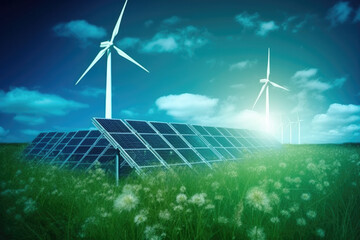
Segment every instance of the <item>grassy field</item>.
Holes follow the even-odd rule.
[[[316,145],[284,146],[282,150],[256,154],[241,161],[217,163],[212,170],[203,166],[194,171],[187,168],[178,168],[171,172],[156,171],[142,177],[133,175],[120,179],[120,186],[116,187],[113,177],[98,169],[88,172],[73,172],[46,165],[38,166],[22,160],[21,152],[25,145],[0,145],[0,239],[7,239],[191,239],[360,239],[360,147],[355,145]]]

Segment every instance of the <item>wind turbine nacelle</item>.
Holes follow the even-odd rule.
[[[100,43],[100,47],[104,48],[102,47],[108,47],[108,46],[113,44],[109,41],[105,41]]]
[[[260,79],[260,83],[266,83],[268,80],[269,79]]]

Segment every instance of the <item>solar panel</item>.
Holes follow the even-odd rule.
[[[74,132],[41,132],[24,151],[24,155],[28,158],[38,159],[37,161],[57,164],[61,167],[65,166],[74,169],[91,169],[98,162],[104,169],[114,169],[116,154],[121,160],[120,168],[124,173],[133,167],[139,173],[148,168],[155,167],[163,167],[168,168],[178,165],[186,165],[190,167],[194,164],[205,164],[211,167],[211,162],[240,159],[244,156],[244,152],[252,152],[262,149],[268,149],[277,147],[281,144],[270,136],[259,132],[243,129],[203,126],[178,123],[151,122],[135,120],[125,120],[115,119],[93,118],[93,122],[98,130],[82,130]]]
[[[166,163],[154,152],[150,145],[144,143],[144,141],[137,135],[133,129],[127,126],[122,120],[93,118],[94,125],[102,132],[104,137],[110,142],[115,149],[118,149],[121,156],[131,167],[135,167],[135,169],[139,172],[142,170],[140,169],[146,167],[163,166],[168,167]],[[131,122],[141,132],[150,130],[144,124]]]
[[[174,164],[189,164],[185,159],[180,156],[178,151],[170,145],[172,145],[168,141],[156,128],[152,127],[148,122],[142,121],[126,120],[126,121],[138,135],[139,139],[141,139],[144,143],[149,145],[151,147],[150,149],[159,160],[167,164],[165,165]],[[182,140],[177,139],[177,143],[181,144],[186,145]],[[171,138],[174,135],[167,135]],[[165,132],[171,132],[170,130]]]

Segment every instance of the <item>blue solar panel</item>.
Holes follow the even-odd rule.
[[[155,131],[151,128],[147,122],[141,121],[127,120],[127,124],[128,123],[139,133],[155,133]]]
[[[107,132],[112,133],[126,133],[131,132],[129,129],[125,124],[118,120],[106,119],[96,119],[97,121]]]
[[[149,123],[156,128],[159,133],[164,134],[176,134],[174,130],[166,123],[152,122]]]
[[[195,134],[186,124],[182,124],[172,123],[171,125],[181,134]]]
[[[150,144],[151,147],[155,149],[156,148],[170,148],[170,147],[159,135],[151,134],[142,134],[141,136],[146,142]]]

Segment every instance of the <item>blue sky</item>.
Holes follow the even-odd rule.
[[[301,126],[302,143],[349,142],[360,141],[360,3],[356,1],[212,1],[172,1],[149,1],[129,0],[115,44],[150,71],[146,72],[114,53],[112,59],[113,93],[113,118],[184,122],[210,125],[257,129],[264,129],[265,96],[261,97],[254,109],[252,107],[261,87],[259,79],[266,77],[267,49],[271,48],[271,69],[270,80],[288,88],[290,92],[270,87],[270,114],[273,135],[279,137],[281,118],[286,126],[288,121],[295,122],[298,114],[303,121]],[[39,131],[67,131],[92,128],[91,117],[103,117],[105,113],[105,86],[106,58],[101,59],[78,85],[74,85],[99,51],[99,42],[109,40],[124,1],[64,1],[7,1],[0,9],[2,36],[0,43],[2,56],[0,60],[0,142],[30,142]],[[297,125],[293,123],[293,143],[297,138]],[[289,142],[289,126],[285,130],[285,142]]]

